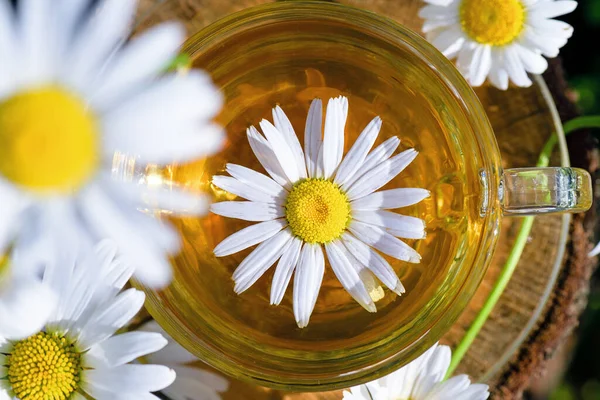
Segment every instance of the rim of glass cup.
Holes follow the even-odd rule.
[[[361,348],[339,359],[312,361],[313,365],[305,365],[310,360],[302,360],[305,370],[283,376],[281,364],[298,360],[271,355],[259,361],[262,365],[252,361],[253,348],[244,349],[247,356],[245,361],[222,352],[214,344],[203,340],[176,317],[172,311],[164,307],[156,292],[146,289],[148,309],[152,315],[178,342],[212,366],[236,378],[260,385],[279,389],[301,391],[321,391],[345,388],[376,379],[389,373],[415,358],[440,339],[463,311],[478,287],[489,265],[496,241],[499,218],[497,191],[501,167],[496,140],[484,109],[473,90],[450,61],[424,39],[407,28],[391,20],[368,11],[344,5],[319,1],[290,1],[264,4],[237,12],[215,22],[188,39],[182,50],[193,60],[206,49],[227,38],[251,28],[273,21],[310,19],[314,20],[351,22],[354,27],[360,28],[409,50],[429,66],[448,89],[452,90],[474,132],[479,133],[473,136],[482,163],[480,167],[485,173],[486,184],[482,194],[489,204],[476,256],[469,268],[462,286],[454,290],[451,300],[438,292],[424,307],[428,313],[427,323],[420,322],[416,327],[422,334],[410,341],[402,341],[402,337],[394,337],[378,347],[379,343],[374,343],[368,348]],[[381,355],[367,366],[361,365],[350,372],[336,373],[336,366],[360,363],[372,358],[375,353]],[[323,364],[327,364],[325,368],[333,372],[327,375],[315,374],[315,368],[322,374]]]

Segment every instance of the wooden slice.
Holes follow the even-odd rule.
[[[587,216],[579,215],[574,217],[571,224],[571,234],[563,261],[561,255],[566,245],[559,241],[564,222],[561,216],[548,216],[536,218],[530,238],[514,275],[506,291],[461,364],[458,372],[469,374],[473,379],[488,382],[498,398],[516,398],[527,386],[531,377],[543,371],[547,359],[577,323],[577,319],[586,301],[586,292],[593,263],[586,255],[590,245],[588,239],[594,218],[592,210]],[[554,105],[543,93],[544,85],[535,84],[530,88],[522,89],[512,88],[504,92],[488,86],[476,90],[494,128],[505,167],[519,167],[534,166],[540,150],[555,129],[552,113]],[[262,0],[141,0],[138,31],[162,21],[177,19],[183,22],[191,34],[217,19],[233,12],[270,1]],[[520,225],[520,219],[503,218],[498,246],[491,266],[481,286],[466,310],[442,341],[453,346],[460,341],[487,297],[506,260]],[[418,32],[422,23],[416,14],[423,3],[418,0],[348,0],[340,2],[368,9],[390,17]],[[282,393],[234,381],[223,399],[249,400],[266,399],[298,400],[341,399],[341,392],[302,394]],[[554,61],[545,77],[559,105],[562,119],[567,120],[578,114],[566,96],[566,88],[560,66]],[[588,134],[584,132],[570,138],[573,165],[587,169],[596,168],[597,158]],[[553,165],[559,165],[557,157]]]

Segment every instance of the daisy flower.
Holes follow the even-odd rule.
[[[349,391],[344,391],[344,400],[477,400],[483,400],[489,398],[488,386],[483,384],[472,384],[468,376],[460,375],[444,380],[446,374],[450,364],[451,356],[450,347],[436,344],[418,358],[390,375],[364,385],[354,387]]]
[[[55,400],[82,400],[86,399],[107,400],[127,400],[158,399],[150,393],[160,390],[171,384],[175,378],[175,372],[166,366],[129,364],[139,357],[159,350],[167,344],[166,338],[157,333],[144,332],[114,333],[127,323],[142,308],[145,297],[143,292],[133,289],[120,291],[132,275],[132,268],[115,258],[116,247],[106,242],[102,242],[82,260],[72,265],[68,263],[50,264],[45,273],[44,280],[59,296],[57,306],[46,322],[44,329],[25,339],[15,341],[0,337],[0,399]]]
[[[222,141],[222,129],[210,122],[221,106],[221,97],[205,73],[191,70],[187,75],[163,73],[164,68],[174,56],[184,38],[183,27],[172,24],[161,25],[126,43],[136,6],[136,0],[100,0],[92,6],[90,0],[22,0],[15,10],[9,0],[0,0],[0,177],[0,202],[2,206],[0,222],[0,255],[10,246],[18,256],[20,268],[37,267],[71,249],[91,248],[100,239],[111,238],[118,244],[120,252],[127,260],[137,266],[136,277],[149,286],[161,287],[170,281],[171,271],[167,255],[178,250],[179,239],[174,230],[136,211],[147,191],[143,186],[111,179],[112,158],[116,151],[134,156],[141,163],[165,164],[196,159],[217,149]],[[164,209],[195,214],[206,210],[206,202],[202,196],[176,191],[164,191],[151,193]]]
[[[305,145],[303,150],[289,120],[280,107],[273,109],[274,125],[266,120],[260,122],[264,137],[252,126],[246,132],[254,153],[270,177],[239,165],[229,164],[225,168],[231,176],[214,176],[213,184],[248,201],[231,201],[216,203],[211,206],[211,212],[227,217],[260,222],[237,232],[222,241],[214,250],[215,256],[222,257],[259,244],[242,262],[233,274],[236,292],[241,293],[248,289],[279,259],[271,287],[270,303],[279,305],[294,273],[293,308],[298,327],[307,327],[323,279],[326,255],[333,271],[342,285],[355,300],[371,313],[377,311],[370,293],[378,287],[375,277],[400,296],[405,290],[391,266],[375,249],[394,258],[413,263],[419,263],[421,258],[416,251],[398,238],[422,239],[425,235],[422,219],[401,215],[387,210],[415,204],[430,195],[426,189],[400,188],[377,192],[407,167],[418,154],[413,148],[392,156],[401,141],[396,137],[390,138],[369,153],[379,133],[382,122],[379,117],[374,118],[363,131],[347,154],[343,157],[345,127],[348,110],[348,98],[338,97],[329,101],[326,112],[324,134],[322,134],[322,103],[318,98],[310,105],[305,132]]]
[[[493,85],[503,90],[507,89],[510,81],[521,87],[529,87],[532,83],[526,72],[541,74],[547,69],[548,63],[544,57],[556,57],[573,33],[573,28],[567,23],[552,19],[573,11],[577,5],[577,1],[563,0],[424,0],[428,5],[422,8],[419,14],[425,21],[422,29],[428,40],[440,50],[448,58],[457,58],[457,67],[472,86],[480,86],[488,78]]]
[[[51,289],[35,276],[28,274],[19,274],[21,269],[12,265],[8,258],[0,256],[0,337],[15,339],[20,339],[28,336],[40,329],[54,309],[56,298]]]
[[[141,331],[154,332],[159,333],[167,339],[168,345],[159,351],[144,358],[148,362],[167,366],[173,369],[177,375],[176,381],[162,392],[169,400],[221,400],[220,394],[226,392],[229,387],[229,382],[223,377],[212,372],[197,367],[194,363],[198,363],[199,359],[187,351],[166,333],[154,320],[147,323],[140,328]]]

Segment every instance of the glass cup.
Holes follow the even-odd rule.
[[[212,366],[232,376],[264,386],[297,391],[320,391],[348,387],[383,376],[420,355],[445,333],[467,305],[485,273],[495,247],[501,216],[585,211],[592,205],[591,178],[585,171],[571,168],[533,168],[503,169],[497,144],[484,110],[470,87],[448,60],[418,35],[384,17],[354,8],[329,3],[297,1],[274,3],[248,9],[216,22],[189,39],[184,49],[196,66],[207,70],[223,91],[226,105],[218,120],[227,128],[228,140],[220,154],[193,163],[160,169],[153,166],[134,166],[126,156],[120,163],[124,176],[141,175],[143,184],[181,186],[210,192],[216,201],[231,200],[234,196],[211,185],[211,176],[223,173],[226,162],[261,170],[245,139],[245,129],[270,116],[270,109],[279,103],[301,137],[310,100],[341,95],[349,97],[349,118],[346,130],[346,152],[368,121],[378,114],[384,122],[377,144],[394,135],[402,139],[401,149],[415,147],[421,154],[404,172],[385,187],[423,187],[431,191],[431,197],[399,212],[426,220],[428,238],[408,243],[424,257],[418,266],[389,260],[407,289],[401,298],[387,291],[377,303],[378,312],[371,315],[351,300],[328,269],[309,327],[297,329],[291,309],[291,287],[280,307],[269,306],[268,293],[272,272],[240,296],[233,292],[232,272],[248,252],[217,259],[211,250],[224,238],[248,224],[211,215],[200,218],[180,218],[172,220],[184,239],[182,253],[173,260],[175,275],[173,285],[161,292],[146,289],[149,311],[177,341]],[[169,210],[154,210],[167,218]]]

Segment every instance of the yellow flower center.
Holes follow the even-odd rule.
[[[14,183],[37,192],[68,192],[81,186],[96,169],[99,159],[99,140],[96,120],[81,100],[68,92],[57,87],[49,86],[29,91],[20,92],[0,103],[0,174]]]
[[[497,46],[502,46],[510,43],[517,39],[524,29],[525,23],[526,11],[524,6],[520,0],[463,0],[460,9],[460,17],[462,28],[471,39],[479,43]]]
[[[7,356],[8,368],[8,380],[15,395],[18,399],[37,400],[64,400],[69,399],[71,394],[78,388],[81,369],[81,362],[79,354],[66,338],[53,334],[42,332],[16,343],[11,354]]]
[[[327,243],[341,236],[350,220],[350,205],[346,195],[333,183],[327,180],[319,179],[307,179],[295,184],[287,199],[285,207],[286,211],[286,217],[293,234],[308,243]]]

